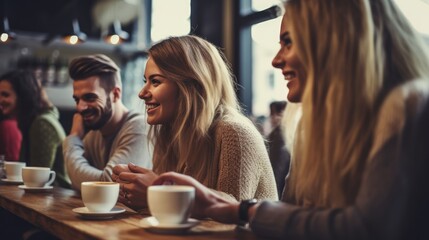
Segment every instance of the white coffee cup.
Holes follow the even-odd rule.
[[[87,181],[89,182],[81,182],[81,191],[82,199],[84,204],[88,209],[91,212],[105,213],[110,212],[117,202],[118,197],[119,193],[119,183],[113,182]]]
[[[190,186],[170,185],[161,185],[157,186],[152,186],[148,187],[148,203],[149,209],[152,215],[157,219],[160,224],[178,224],[185,223],[188,219],[191,213],[195,197],[195,188]]]
[[[50,170],[50,168],[44,167],[23,167],[22,170],[22,178],[25,185],[25,186],[30,187],[43,187],[51,185],[54,181],[56,177],[56,175],[55,171]]]
[[[5,162],[4,163],[5,170],[6,172],[6,176],[8,180],[17,181],[22,181],[22,168],[26,166],[26,163],[24,162],[13,162],[7,161]]]

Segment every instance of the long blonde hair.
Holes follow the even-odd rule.
[[[231,72],[220,51],[213,45],[204,39],[194,36],[182,36],[180,37],[171,37],[156,44],[150,48],[149,54],[167,79],[174,81],[179,88],[178,107],[175,120],[171,124],[152,126],[150,132],[155,142],[154,157],[154,172],[161,173],[167,171],[187,172],[195,178],[211,187],[216,187],[218,169],[217,162],[214,158],[214,150],[215,146],[214,131],[219,120],[236,115],[241,112],[236,96]]]
[[[298,137],[295,152],[296,153],[287,187],[287,197],[302,205],[325,207],[341,207],[354,203],[371,146],[380,103],[391,88],[403,82],[427,75],[428,59],[423,50],[423,46],[417,35],[391,0],[311,0],[305,1],[291,0],[286,2],[286,16],[290,24],[291,38],[307,73],[306,84],[302,100],[303,112],[300,135]]]

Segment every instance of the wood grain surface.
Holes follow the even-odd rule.
[[[140,214],[119,204],[118,207],[126,208],[126,212],[106,220],[90,220],[81,218],[78,214],[74,213],[72,209],[84,206],[79,194],[72,190],[55,187],[52,191],[41,193],[30,193],[18,188],[18,185],[0,184],[0,207],[5,209],[11,212],[15,215],[62,239],[109,239],[113,240],[118,239],[137,239],[170,240],[193,239],[198,240],[213,239],[243,239],[248,240],[258,239],[252,232],[246,229],[238,228],[234,225],[228,225],[208,220],[202,220],[199,225],[184,233],[177,234],[166,234],[154,233],[141,227],[140,220],[148,215],[144,214]]]

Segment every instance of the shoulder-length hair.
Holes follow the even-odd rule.
[[[47,109],[51,107],[51,103],[48,101],[40,83],[38,81],[30,71],[22,70],[15,70],[6,73],[0,76],[0,81],[6,81],[10,83],[13,89],[17,96],[17,116],[18,126],[25,136],[26,134],[36,116],[43,112]]]
[[[295,155],[286,196],[301,204],[325,207],[339,207],[354,203],[360,184],[372,143],[374,129],[377,120],[379,107],[387,92],[393,87],[401,83],[427,75],[428,59],[418,36],[391,0],[352,0],[346,1],[340,0],[310,1],[288,0],[286,4],[286,16],[289,21],[292,41],[307,72],[307,80],[302,100],[303,112],[300,133],[295,151]]]
[[[151,127],[151,135],[156,141],[154,152],[154,171],[159,173],[167,171],[187,172],[192,174],[194,178],[214,188],[217,180],[217,162],[214,158],[214,132],[217,122],[224,118],[241,113],[235,92],[233,79],[229,68],[222,54],[214,45],[199,37],[187,35],[189,36],[171,37],[156,44],[150,48],[149,55],[157,65],[166,78],[176,83],[179,89],[178,107],[175,120],[170,124]]]

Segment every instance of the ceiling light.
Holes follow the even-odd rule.
[[[3,21],[0,37],[0,42],[2,42],[4,43],[9,41],[15,39],[16,35],[15,33],[10,31],[8,19],[9,18],[5,17],[4,16]]]
[[[112,23],[112,24],[109,28],[107,35],[104,37],[105,41],[111,44],[115,45],[119,44],[128,39],[129,35],[127,32],[122,30],[120,22],[117,20]]]
[[[74,19],[72,22],[72,31],[71,31],[64,36],[64,38],[63,38],[66,43],[73,45],[84,42],[86,40],[87,36],[86,34],[80,31],[80,29],[79,24],[77,19]]]

